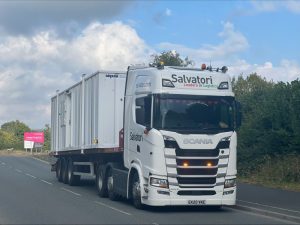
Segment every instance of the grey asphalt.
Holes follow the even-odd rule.
[[[292,216],[296,216],[300,218],[300,192],[296,192],[277,189],[264,187],[257,185],[253,185],[249,184],[240,183],[238,184],[237,199],[237,204],[245,206],[253,207],[264,210],[270,210],[278,213],[282,213],[287,214]]]
[[[89,180],[84,180],[80,186],[73,187],[60,183],[56,181],[55,174],[50,172],[50,166],[45,163],[29,157],[0,156],[0,224],[288,224],[289,222],[250,212],[225,207],[219,211],[215,211],[209,208],[201,207],[159,207],[157,208],[149,207],[145,210],[137,210],[126,200],[114,202],[107,199],[98,197],[93,182]],[[244,198],[243,195],[248,196],[242,191],[239,192],[238,198],[254,201],[259,200],[254,198]]]

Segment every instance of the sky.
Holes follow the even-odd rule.
[[[110,1],[82,0],[0,0],[0,125],[8,121],[19,120],[27,124],[33,129],[39,129],[50,123],[50,100],[57,90],[63,90],[80,80],[81,74],[89,74],[99,70],[126,70],[128,65],[144,63],[148,64],[153,58],[153,54],[158,54],[164,51],[176,50],[183,58],[187,56],[194,61],[196,68],[203,63],[210,64],[215,67],[228,66],[230,75],[236,77],[240,75],[245,76],[255,72],[268,80],[290,82],[300,77],[300,1],[294,0],[238,1],[232,0],[166,1],[142,1],[116,0]]]

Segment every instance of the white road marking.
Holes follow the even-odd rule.
[[[50,165],[50,163],[44,160],[38,158],[32,157],[30,158],[32,158],[39,161],[44,163]]]
[[[259,205],[260,206],[272,208],[281,210],[290,212],[299,213],[300,213],[300,211],[292,210],[278,207],[267,205],[262,204],[258,203],[245,201],[241,200],[237,200],[237,201],[251,204],[255,205]]]
[[[24,171],[17,169],[15,169],[17,172],[22,173]]]
[[[284,214],[278,213],[271,211],[264,210],[260,210],[256,208],[245,206],[241,206],[245,209],[232,208],[230,207],[231,210],[234,210],[242,212],[247,214],[254,215],[267,218],[274,220],[280,221],[283,222],[283,221],[285,222],[281,224],[300,224],[293,221],[292,222],[289,218],[288,220],[287,217],[291,217],[293,216],[291,216]],[[293,217],[294,218],[298,219],[300,217]],[[274,215],[277,215],[277,217],[274,217]],[[245,210],[246,209],[248,210]]]
[[[103,203],[101,202],[95,201],[96,204],[106,207],[119,212],[125,214],[129,216],[133,215],[129,213],[124,211],[111,206]]]
[[[36,179],[37,177],[34,176],[28,173],[24,174],[32,178]]]
[[[39,180],[47,184],[52,185],[53,185],[53,184],[45,180],[41,179]]]
[[[77,196],[81,196],[81,194],[77,193],[65,188],[60,188],[63,190],[73,194]]]

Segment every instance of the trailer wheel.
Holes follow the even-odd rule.
[[[74,166],[73,161],[71,158],[68,160],[67,173],[67,183],[71,186],[73,186],[79,183],[80,179],[80,176],[78,175],[74,175]]]
[[[138,209],[142,209],[144,205],[142,204],[141,199],[141,188],[138,173],[135,173],[133,176],[133,178],[131,188],[131,193],[133,205]]]
[[[68,183],[68,167],[67,169],[68,165],[67,160],[64,158],[62,158],[62,182],[66,184]]]
[[[105,176],[104,169],[100,166],[99,165],[97,169],[96,180],[96,185],[98,192],[99,196],[102,197],[107,197],[107,181]]]
[[[114,201],[118,200],[118,198],[119,196],[115,193],[113,189],[114,189],[113,187],[114,183],[113,178],[112,169],[110,168],[107,174],[107,185],[108,195],[110,200]]]
[[[60,158],[57,160],[56,173],[56,177],[59,182],[62,182],[62,162]]]

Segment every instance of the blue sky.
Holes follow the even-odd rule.
[[[3,0],[0,3],[0,124],[17,119],[23,121],[33,128],[40,128],[50,121],[50,99],[57,89],[62,90],[78,81],[82,73],[89,74],[98,70],[126,70],[127,66],[131,64],[150,63],[151,55],[170,50],[175,50],[183,57],[187,56],[195,62],[195,66],[199,66],[203,63],[211,63],[216,67],[227,65],[231,76],[248,75],[255,72],[268,80],[290,82],[300,78],[300,0],[220,1],[215,0],[209,1],[127,1],[117,0],[113,1],[77,0],[21,0],[17,1]]]
[[[217,45],[221,40],[218,34],[222,29],[222,23],[227,22],[234,24],[236,30],[242,33],[247,39],[250,46],[248,50],[239,54],[250,63],[264,63],[266,60],[271,61],[275,64],[279,64],[282,59],[300,59],[300,45],[298,41],[300,38],[300,12],[292,12],[279,3],[280,1],[268,1],[271,4],[279,4],[278,9],[261,9],[250,1],[157,1],[154,3],[145,1],[135,5],[118,17],[119,20],[131,23],[141,37],[150,45],[155,47],[161,42],[169,42],[184,45],[190,48],[199,48],[205,44]],[[168,9],[171,15],[165,14]],[[159,21],[155,18],[160,17]],[[284,1],[280,2],[284,4]]]

